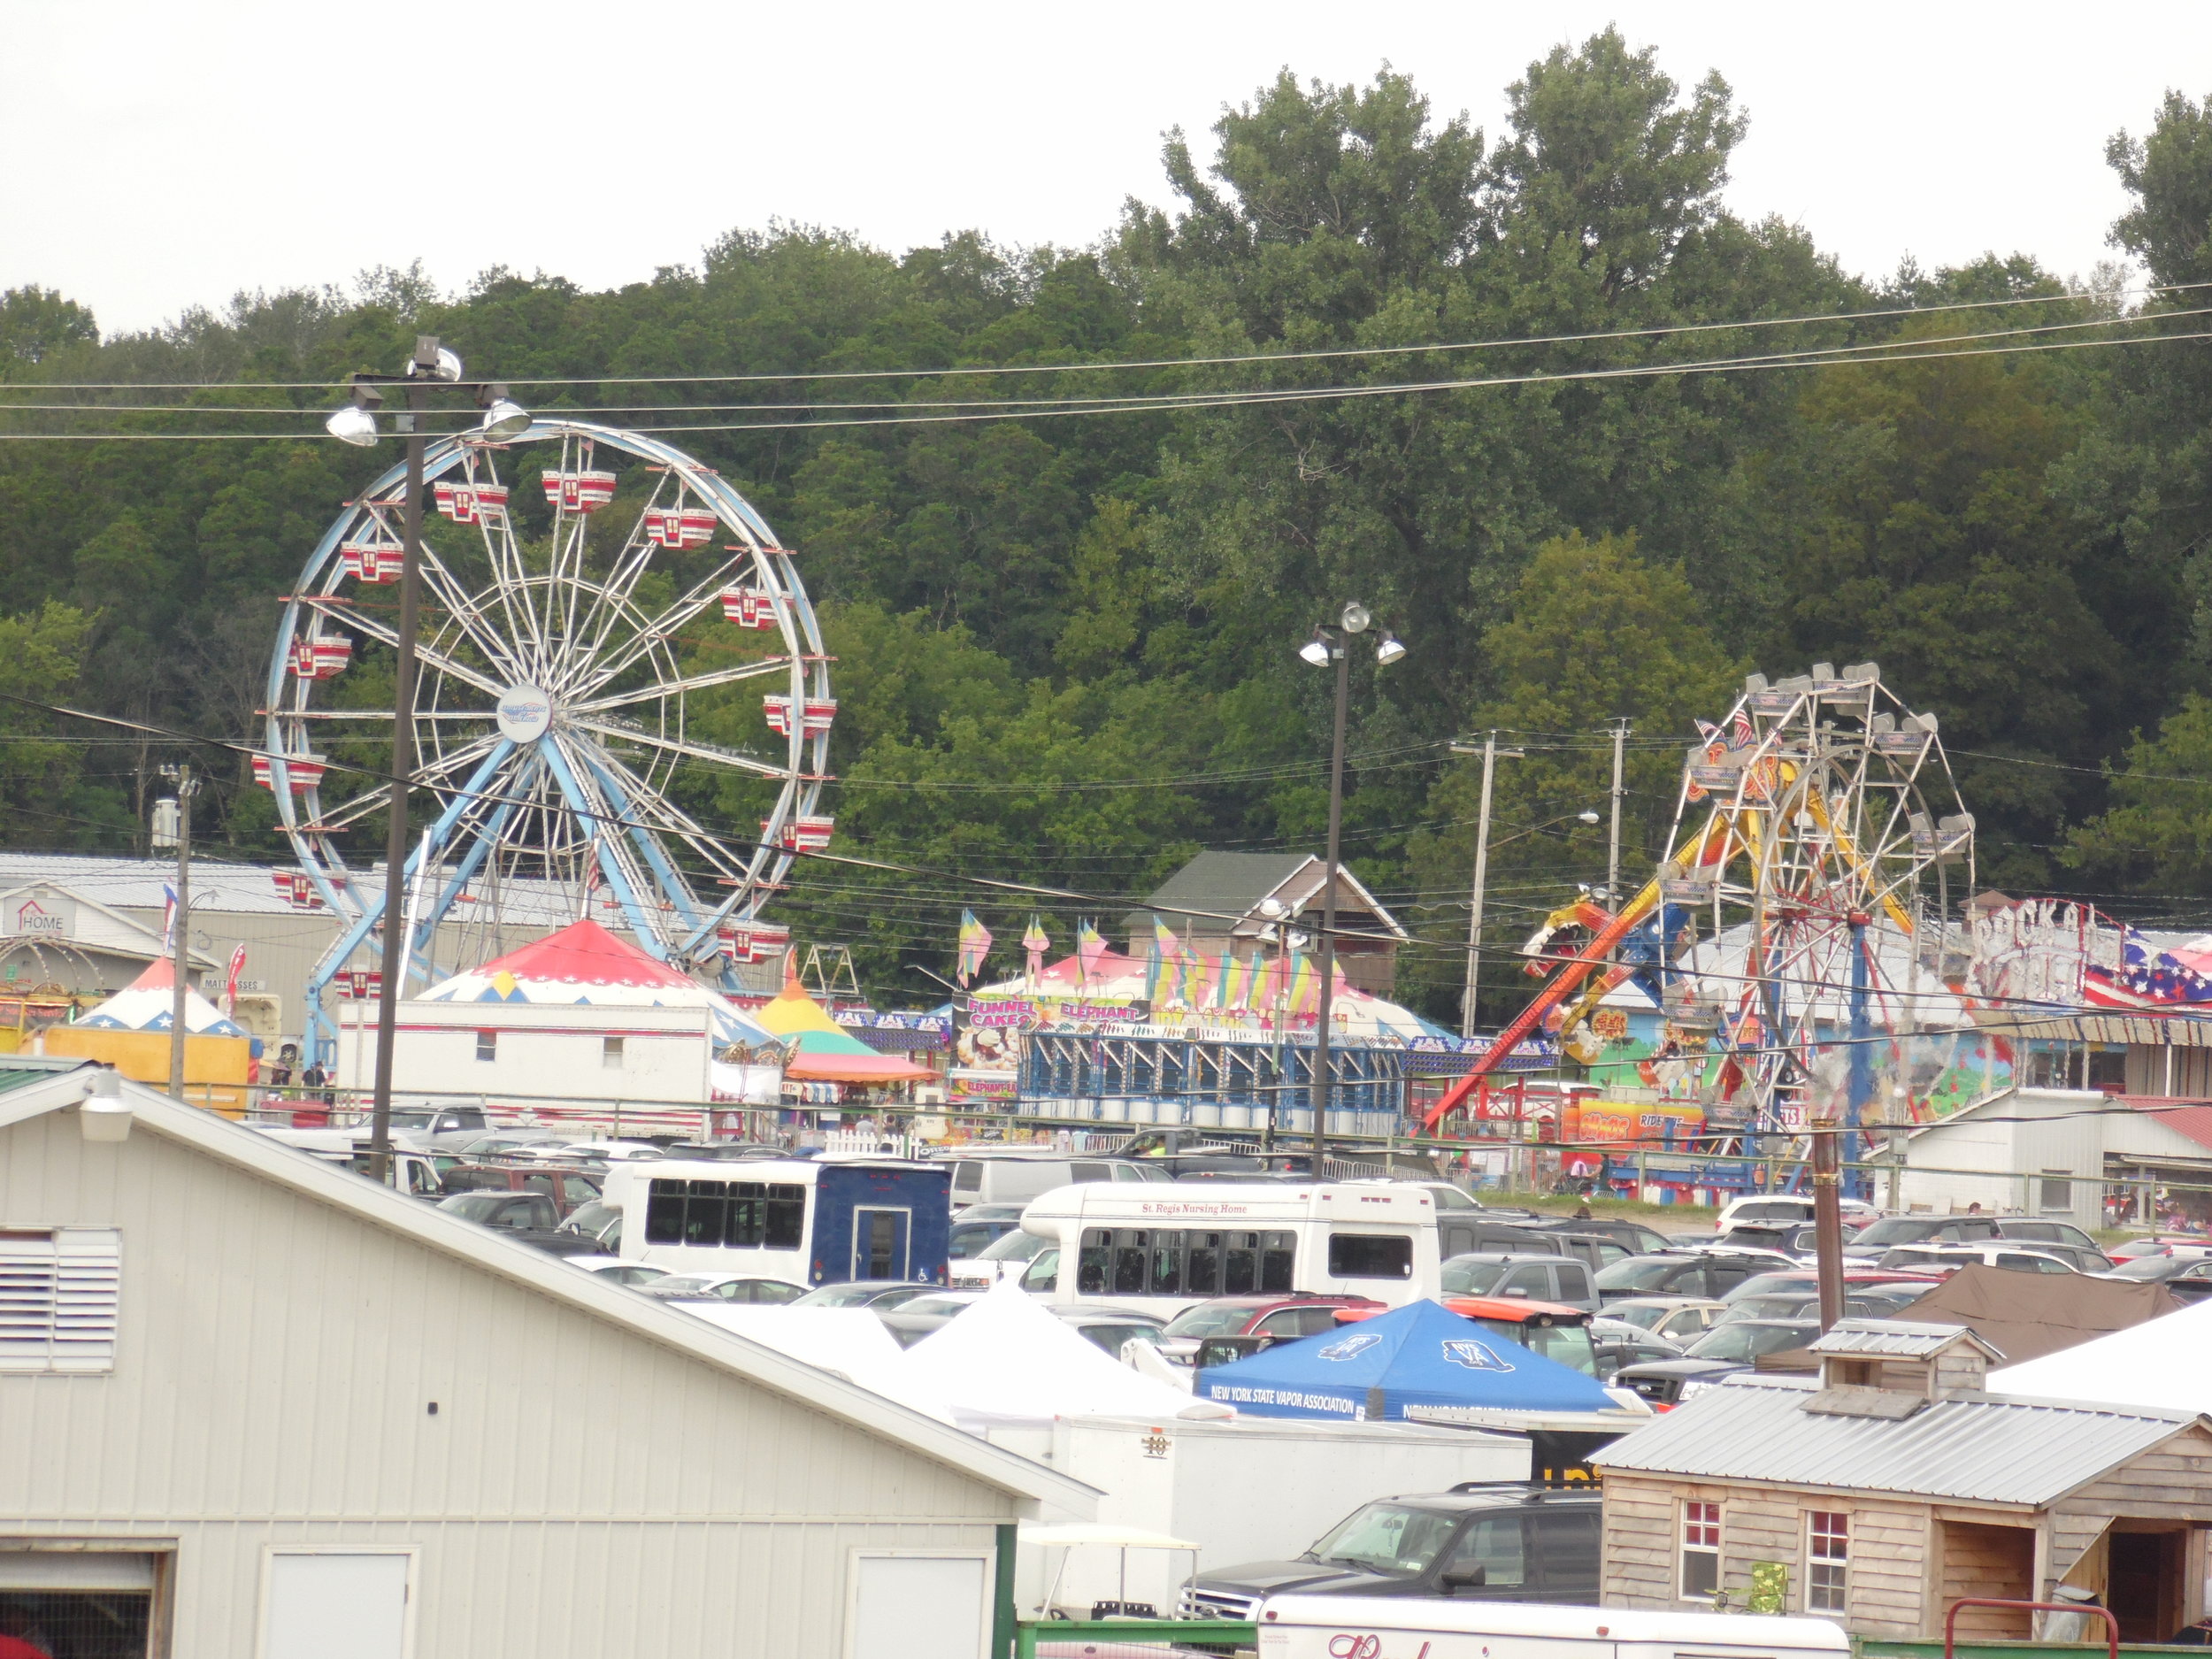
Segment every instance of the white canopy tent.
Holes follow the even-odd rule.
[[[2212,1412],[2212,1299],[2025,1363],[1990,1371],[1985,1385],[1990,1394],[2103,1404]]]

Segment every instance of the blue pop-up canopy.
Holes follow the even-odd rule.
[[[1617,1404],[1595,1380],[1494,1333],[1432,1301],[1422,1301],[1335,1331],[1276,1346],[1227,1365],[1205,1369],[1197,1377],[1194,1392],[1252,1415],[1379,1419],[1446,1418],[1454,1409],[1560,1412],[1617,1409]]]

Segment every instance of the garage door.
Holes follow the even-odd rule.
[[[981,1659],[987,1646],[991,1572],[985,1556],[886,1552],[856,1556],[848,1659]]]
[[[267,1556],[260,1659],[407,1659],[413,1555],[405,1551],[361,1552],[272,1550]]]

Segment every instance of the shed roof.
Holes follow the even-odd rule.
[[[138,1133],[151,1133],[487,1271],[761,1387],[765,1388],[1006,1493],[1091,1515],[1098,1494],[1092,1487],[765,1346],[618,1286],[217,1115],[182,1104],[142,1084],[118,1079]],[[88,1063],[62,1072],[42,1068],[33,1080],[0,1094],[0,1131],[41,1115],[78,1108],[99,1068]],[[0,1077],[13,1068],[13,1056],[0,1057]]]
[[[1198,853],[1149,896],[1142,909],[1127,912],[1131,926],[1141,926],[1148,914],[1157,913],[1171,922],[1184,917],[1208,931],[1225,931],[1252,913],[1264,897],[1278,895],[1294,913],[1317,900],[1325,883],[1324,860],[1310,853],[1269,854],[1210,851]],[[1387,933],[1402,940],[1406,933],[1348,869],[1339,864],[1339,907],[1371,914]]]
[[[1840,1320],[1827,1333],[1809,1346],[1809,1351],[1819,1355],[1849,1355],[1913,1359],[1928,1358],[1959,1342],[1969,1342],[1983,1349],[1987,1357],[2002,1360],[2005,1355],[1969,1329],[1958,1325],[1925,1324],[1896,1320],[1852,1318]]]
[[[2193,1425],[2208,1422],[2198,1413],[1983,1396],[1941,1398],[1906,1420],[1809,1414],[1802,1409],[1817,1387],[1810,1379],[1752,1375],[1732,1378],[1596,1454],[1594,1461],[1603,1469],[1803,1486],[1909,1494],[1927,1497],[2041,1507]]]

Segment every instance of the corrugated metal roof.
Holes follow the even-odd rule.
[[[1822,1355],[1855,1355],[1904,1358],[1926,1358],[1962,1340],[1978,1340],[1962,1326],[1893,1320],[1843,1319],[1808,1348],[1810,1352]]]
[[[1808,1380],[1743,1376],[1706,1391],[1597,1454],[1594,1462],[1604,1469],[1865,1490],[2040,1506],[2202,1419],[2192,1413],[1982,1397],[1940,1400],[1905,1421],[1808,1414],[1801,1408],[1816,1386]]]

